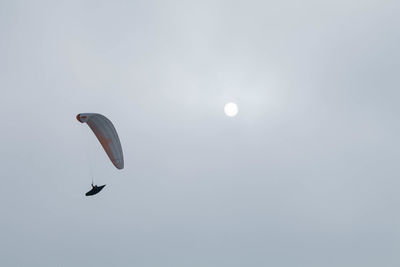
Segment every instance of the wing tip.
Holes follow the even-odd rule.
[[[117,161],[113,161],[114,166],[118,169],[120,170],[124,169],[124,161],[119,160]]]
[[[80,119],[80,115],[82,114],[78,114],[77,113],[76,118],[79,122],[83,123]]]
[[[83,123],[87,122],[88,116],[85,114],[80,113],[76,115],[76,119],[80,122]],[[84,119],[83,121],[81,120]]]

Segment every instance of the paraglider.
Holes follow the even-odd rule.
[[[94,113],[79,113],[76,117],[79,122],[87,124],[93,132],[102,146],[107,155],[112,163],[116,168],[120,170],[124,168],[124,160],[123,153],[120,140],[114,126],[110,120],[104,116],[100,114]],[[99,186],[93,186],[92,182],[92,189],[86,193],[86,196],[94,195],[98,193],[103,189],[105,185]]]

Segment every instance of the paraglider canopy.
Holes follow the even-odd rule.
[[[101,144],[106,153],[111,161],[117,169],[124,169],[124,161],[122,149],[120,141],[117,133],[111,121],[103,115],[95,113],[81,113],[76,116],[77,120],[82,123],[86,123],[91,129]]]
[[[85,194],[86,196],[90,196],[95,195],[101,191],[106,185],[97,186],[93,186],[92,184],[92,189]]]

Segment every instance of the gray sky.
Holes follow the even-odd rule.
[[[0,266],[45,266],[238,267],[246,266],[307,267],[396,267],[400,265],[400,216],[399,141],[400,1],[217,1],[81,1],[0,1],[0,117],[2,122],[0,163]],[[110,117],[119,132],[125,155],[125,169],[119,172],[111,164],[87,126],[76,121],[75,115],[81,112],[98,112]],[[96,197],[88,198],[83,195],[89,190],[92,175],[99,184],[106,183],[107,187]],[[238,116],[232,119],[223,115],[223,104],[234,100],[240,108]]]

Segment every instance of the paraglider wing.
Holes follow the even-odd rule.
[[[117,133],[113,125],[109,119],[104,116],[100,114],[94,113],[82,113],[77,115],[76,119],[82,123],[87,123],[101,144],[103,148],[113,164],[118,169],[124,169],[124,164],[123,153],[120,141]]]

